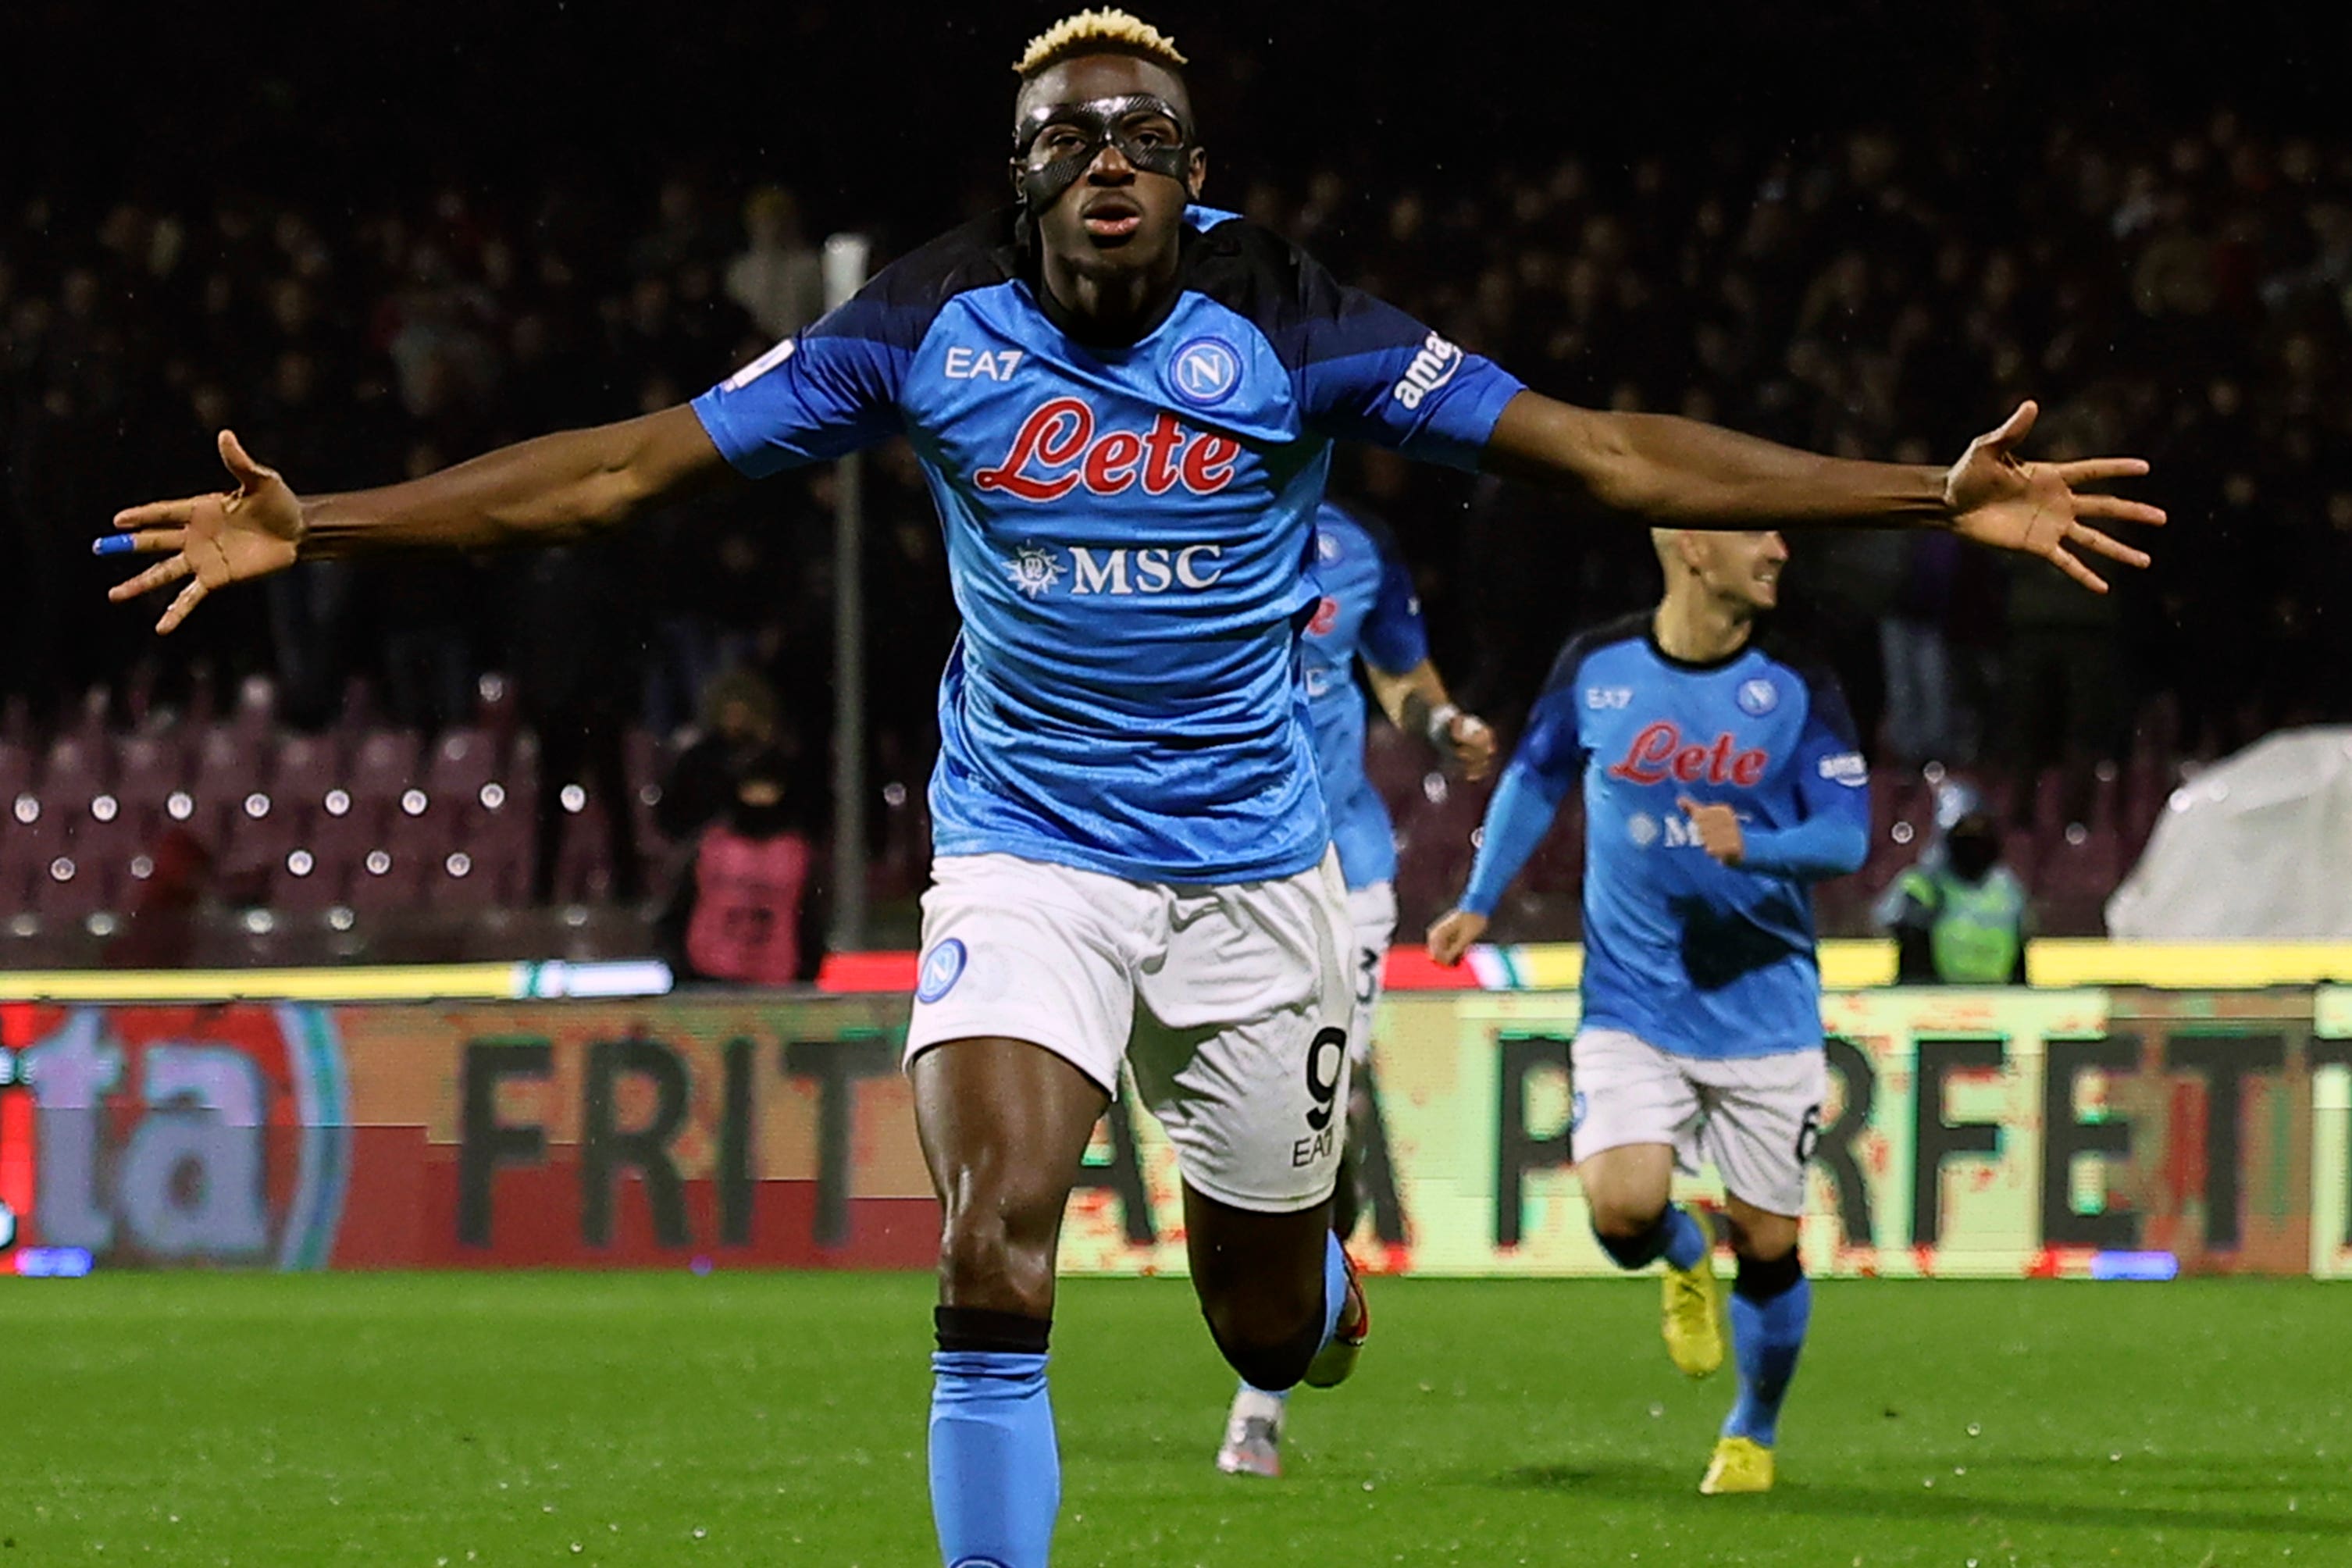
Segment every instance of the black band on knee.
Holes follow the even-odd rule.
[[[1671,1205],[1661,1208],[1645,1228],[1631,1237],[1612,1237],[1595,1228],[1594,1234],[1601,1247],[1620,1268],[1630,1270],[1644,1268],[1664,1253],[1669,1235]]]
[[[941,1306],[935,1308],[935,1328],[939,1350],[952,1352],[992,1352],[1042,1355],[1047,1352],[1051,1320],[984,1309]]]
[[[1208,1320],[1213,1337],[1231,1367],[1251,1386],[1270,1393],[1281,1393],[1298,1384],[1322,1345],[1325,1328],[1319,1312],[1290,1340],[1272,1346],[1247,1347],[1230,1344],[1217,1332],[1214,1319]]]
[[[1795,1287],[1804,1275],[1798,1248],[1793,1248],[1778,1259],[1760,1261],[1743,1256],[1739,1258],[1733,1289],[1736,1294],[1759,1305],[1778,1298]]]

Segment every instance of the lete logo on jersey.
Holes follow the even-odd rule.
[[[1721,732],[1709,742],[1687,743],[1678,726],[1671,721],[1657,721],[1646,726],[1634,738],[1622,759],[1607,767],[1608,775],[1635,784],[1654,785],[1667,782],[1727,784],[1751,788],[1762,778],[1769,764],[1769,753],[1762,749],[1736,750],[1731,732]]]
[[[1230,437],[1187,430],[1170,414],[1160,412],[1147,433],[1113,429],[1097,433],[1095,411],[1079,398],[1062,395],[1041,405],[1024,420],[1001,463],[976,470],[971,479],[979,490],[1001,492],[1019,500],[1042,503],[1061,500],[1081,485],[1096,496],[1119,495],[1139,485],[1147,495],[1164,495],[1180,485],[1195,495],[1216,494],[1232,484],[1242,447]]]

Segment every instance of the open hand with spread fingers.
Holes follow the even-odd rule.
[[[94,542],[95,554],[162,554],[168,557],[110,590],[108,598],[120,604],[174,583],[185,583],[158,622],[156,631],[166,635],[182,624],[209,593],[228,584],[263,576],[293,565],[304,530],[301,502],[278,472],[250,458],[231,431],[223,430],[218,438],[220,457],[237,484],[236,490],[133,506],[116,514],[115,532]]]
[[[1946,475],[1945,493],[1955,532],[1980,543],[2041,556],[2094,592],[2107,592],[2107,583],[2082,561],[2078,550],[2138,568],[2148,564],[2148,555],[2113,538],[2087,520],[2159,525],[2167,521],[2161,509],[2116,496],[2090,492],[2084,487],[2147,474],[2149,465],[2138,458],[2094,458],[2065,462],[2027,462],[2015,456],[2015,448],[2031,430],[2039,414],[2035,402],[2024,401],[2001,426],[1977,438]]]

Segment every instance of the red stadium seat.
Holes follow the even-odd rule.
[[[367,731],[360,740],[352,754],[351,768],[351,792],[364,805],[394,806],[408,789],[421,787],[418,737],[413,731],[381,729]]]
[[[341,749],[333,735],[289,734],[278,748],[268,787],[279,809],[293,813],[298,821],[307,823],[326,811],[329,795],[339,790],[349,795],[349,771],[341,755]]]
[[[1367,776],[1390,810],[1392,819],[1400,819],[1408,809],[1416,809],[1422,799],[1423,781],[1433,762],[1425,746],[1391,725],[1376,721],[1367,725],[1365,762]]]
[[[74,855],[70,846],[59,845],[56,853],[36,868],[33,903],[45,921],[79,921],[111,907],[113,891],[104,866],[89,857]]]
[[[29,748],[13,742],[0,741],[0,806],[4,806],[20,795],[30,791],[37,782],[34,756]]]
[[[423,783],[431,795],[467,801],[475,800],[481,787],[496,779],[499,772],[494,740],[488,731],[477,729],[454,729],[444,731],[431,746]]]
[[[430,858],[412,844],[380,839],[356,853],[349,872],[349,903],[357,912],[367,913],[412,909],[421,902],[429,885]]]

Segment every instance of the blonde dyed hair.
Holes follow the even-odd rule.
[[[1065,58],[1087,53],[1105,51],[1130,54],[1179,71],[1188,62],[1170,37],[1128,12],[1115,8],[1089,9],[1065,17],[1031,40],[1013,68],[1024,80]]]

